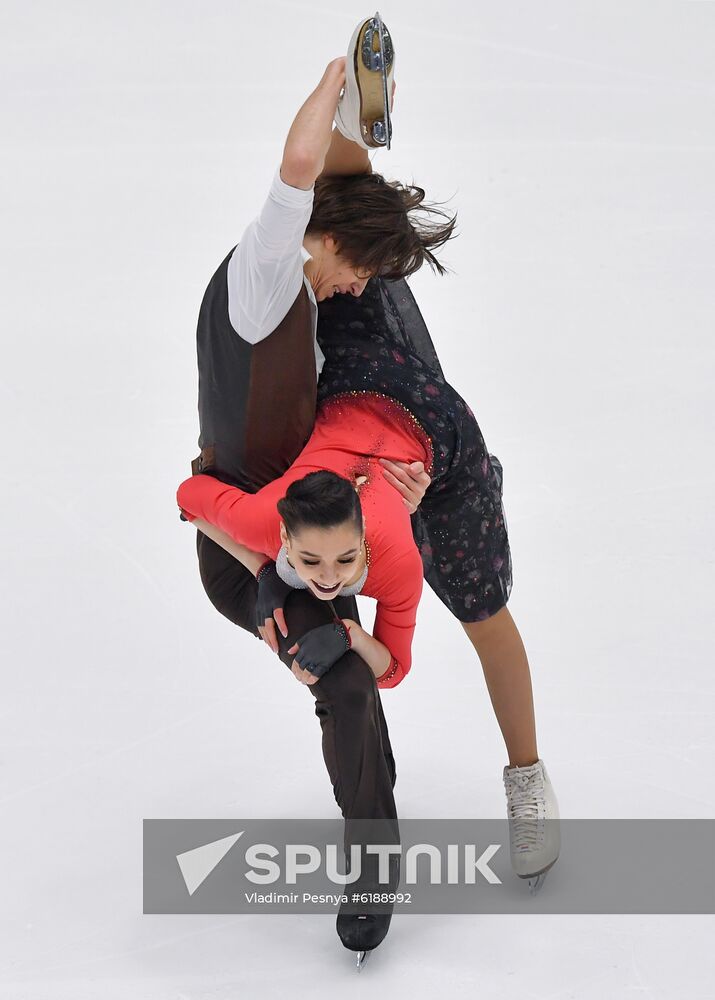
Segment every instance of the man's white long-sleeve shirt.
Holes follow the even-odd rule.
[[[306,190],[293,187],[283,182],[278,166],[266,201],[257,217],[249,224],[230,259],[227,272],[229,320],[237,335],[254,345],[271,334],[284,319],[299,293],[302,281],[306,286],[311,308],[317,375],[321,372],[325,359],[317,341],[317,302],[311,285],[304,273],[303,265],[311,256],[302,244],[313,207],[314,187]]]

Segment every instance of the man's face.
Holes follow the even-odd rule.
[[[366,269],[354,266],[338,253],[336,242],[329,236],[323,236],[321,243],[321,253],[313,258],[314,265],[311,281],[316,300],[320,302],[337,294],[351,294],[355,296],[361,296],[371,275]]]

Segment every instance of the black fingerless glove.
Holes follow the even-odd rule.
[[[304,634],[297,642],[299,648],[295,655],[295,659],[301,667],[318,677],[322,677],[343,654],[352,647],[349,630],[342,620],[338,618],[333,622],[313,629]]]
[[[281,579],[277,572],[275,562],[269,560],[261,566],[257,574],[258,588],[256,604],[256,627],[264,627],[266,619],[273,617],[276,609],[283,609],[287,596],[293,589]]]

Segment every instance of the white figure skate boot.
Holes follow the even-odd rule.
[[[392,130],[390,118],[395,57],[393,44],[388,30],[377,13],[372,17],[361,21],[356,28],[350,41],[346,61],[346,79],[344,91],[336,110],[335,123],[341,134],[366,149],[390,148]]]
[[[540,758],[534,764],[524,767],[504,767],[503,776],[508,804],[511,861],[513,869],[519,877],[528,879],[531,894],[535,895],[541,887],[547,872],[557,860],[560,849],[560,837],[559,814],[557,800],[543,762]]]

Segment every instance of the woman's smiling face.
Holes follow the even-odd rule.
[[[339,595],[344,586],[349,585],[357,579],[364,569],[363,536],[357,530],[353,521],[347,521],[334,527],[324,528],[303,526],[299,531],[291,536],[287,534],[284,522],[280,526],[281,539],[287,550],[288,559],[300,578],[314,595],[322,600],[332,600]]]

